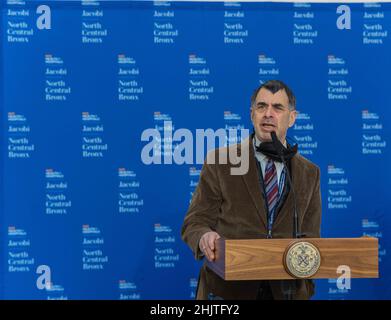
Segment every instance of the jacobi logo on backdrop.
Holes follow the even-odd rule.
[[[51,30],[51,22],[52,18],[50,6],[46,5],[37,5],[36,13],[39,14],[36,21],[36,25],[39,30]],[[336,10],[336,13],[340,15],[337,18],[336,24],[337,28],[341,30],[346,29],[351,29],[351,11],[349,5],[339,5]],[[373,3],[389,2],[391,1],[373,0],[367,0],[363,1],[355,0],[345,0],[346,3],[360,2]],[[22,16],[28,14],[23,11],[14,11],[9,8],[8,15]],[[285,0],[279,0],[276,2],[292,2],[296,3],[307,2],[307,0],[297,0],[293,1]],[[8,2],[12,2],[24,4],[26,2],[17,0]],[[246,1],[247,0],[242,0],[242,2],[254,2],[254,0]],[[339,2],[339,0],[333,0],[331,1],[325,1],[328,2]],[[222,3],[227,1],[220,0]],[[214,0],[215,2],[219,2],[219,0]],[[264,2],[262,1],[255,1],[258,2]]]
[[[143,163],[147,165],[154,164],[175,164],[179,165],[186,164],[203,164],[205,160],[208,164],[215,164],[217,160],[221,164],[227,164],[229,162],[232,166],[230,170],[232,175],[243,175],[248,172],[249,160],[249,154],[248,150],[242,150],[238,153],[238,145],[234,144],[228,148],[219,148],[216,153],[212,152],[208,153],[206,160],[205,159],[205,139],[207,150],[212,150],[216,148],[215,142],[217,138],[219,142],[218,147],[226,145],[226,141],[236,140],[239,135],[242,139],[249,136],[249,129],[225,129],[221,128],[217,130],[209,129],[196,129],[195,136],[189,129],[181,128],[173,131],[173,125],[171,121],[164,121],[163,138],[159,129],[153,128],[149,128],[143,131],[141,137],[141,141],[148,142],[143,148],[141,152],[141,159]]]
[[[50,6],[38,4],[37,6],[36,13],[40,16],[38,16],[36,21],[36,25],[39,30],[48,30],[52,29],[51,23],[52,19],[51,10]],[[337,28],[341,30],[344,29],[351,29],[351,14],[350,7],[346,5],[341,5],[337,7],[336,13],[340,14],[337,19],[336,24]],[[9,9],[8,14],[10,16],[24,16],[28,15],[27,10],[17,11]],[[346,3],[353,2],[389,2],[380,0],[374,1],[369,0],[363,1],[351,0],[347,0]],[[9,5],[11,3],[25,4],[25,2],[16,0],[14,1],[8,1]],[[280,0],[277,2],[307,2],[305,1],[296,0],[294,1],[284,1]],[[330,2],[339,2],[334,0],[335,1],[327,1]],[[242,0],[242,2],[246,2],[246,0]],[[93,1],[90,2],[94,3]]]

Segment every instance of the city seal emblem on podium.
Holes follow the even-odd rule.
[[[308,278],[316,274],[320,266],[321,260],[320,252],[316,246],[308,242],[302,241],[298,241],[300,242],[295,242],[288,247],[284,255],[284,265],[287,272],[292,276],[296,278]]]

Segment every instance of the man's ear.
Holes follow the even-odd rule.
[[[289,117],[290,117],[289,122],[289,127],[292,127],[294,124],[296,119],[297,113],[296,109],[295,111],[294,109],[292,112],[291,110]]]

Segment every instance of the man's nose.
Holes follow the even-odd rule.
[[[265,110],[265,117],[269,117],[268,118],[273,116],[273,110],[271,105],[268,105]]]

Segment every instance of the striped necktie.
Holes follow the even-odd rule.
[[[276,206],[277,205],[278,195],[279,190],[278,187],[278,183],[276,167],[273,160],[269,159],[266,166],[265,173],[265,179],[264,177],[267,201],[269,212],[269,214],[273,214]]]

